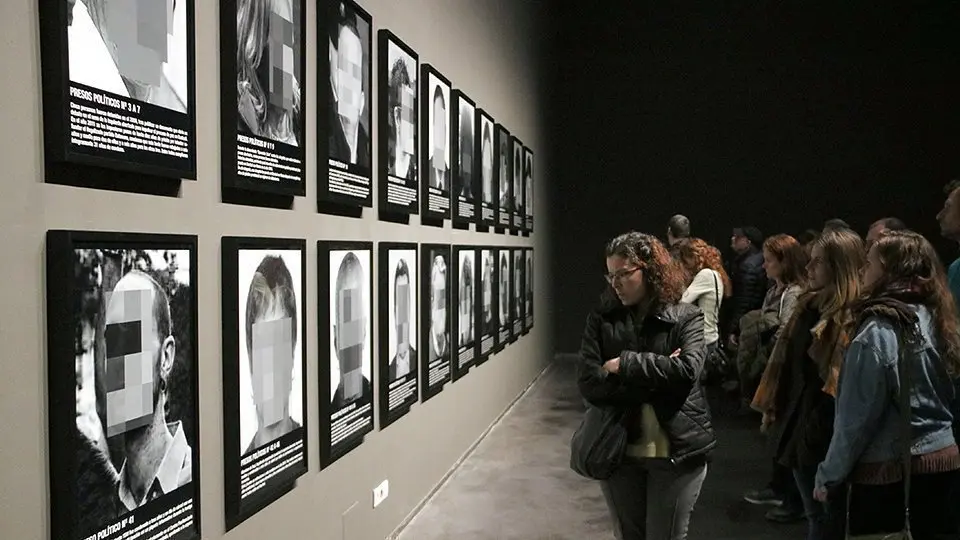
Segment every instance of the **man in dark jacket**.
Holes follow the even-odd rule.
[[[729,300],[730,310],[725,326],[728,343],[736,348],[740,317],[748,312],[762,307],[768,284],[763,262],[762,248],[764,237],[756,227],[750,226],[732,229],[731,247],[738,254],[730,267],[729,273],[732,284],[732,296]]]

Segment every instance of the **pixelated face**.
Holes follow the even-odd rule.
[[[409,345],[410,319],[410,285],[408,275],[399,275],[395,281],[395,321],[398,344],[404,349]]]
[[[438,256],[434,258],[433,268],[431,275],[431,330],[434,335],[438,337],[446,333],[446,275],[445,271],[446,265],[442,257]]]
[[[500,189],[501,197],[505,196],[508,192],[510,168],[509,167],[509,160],[510,154],[506,143],[501,141],[500,148]]]
[[[339,32],[336,61],[333,66],[338,112],[344,121],[352,124],[358,122],[363,106],[363,91],[362,87],[363,77],[362,66],[363,52],[360,37],[350,28],[342,26]]]
[[[292,111],[294,107],[294,81],[295,77],[294,48],[297,44],[292,6],[289,0],[272,0],[270,13],[268,50],[269,66],[269,95],[272,106],[287,111]]]
[[[521,170],[522,166],[521,153],[519,148],[515,148],[514,155],[514,196],[517,206],[519,206],[522,195],[522,172]]]
[[[163,66],[168,60],[168,42],[173,32],[173,16],[174,0],[104,0],[102,8],[104,16],[102,33],[106,34],[105,41],[111,42],[110,51],[116,63],[118,71],[124,78],[145,86],[160,86]]]
[[[482,139],[481,152],[483,190],[484,201],[492,202],[493,198],[493,175],[494,159],[491,142],[489,138]]]
[[[292,371],[294,363],[294,331],[292,318],[283,316],[282,310],[277,306],[269,313],[252,324],[252,348],[250,356],[251,379],[254,401],[262,426],[269,426],[284,419],[287,404],[292,388]]]
[[[156,327],[153,315],[155,293],[148,279],[138,275],[128,275],[120,280],[114,290],[103,295],[106,307],[104,333],[105,353],[99,362],[97,373],[99,390],[103,395],[97,397],[104,400],[105,427],[107,437],[113,437],[150,424],[154,414],[158,396],[159,370],[162,339],[156,335]]]
[[[500,287],[500,306],[501,322],[504,323],[508,320],[508,311],[510,298],[509,294],[510,290],[509,271],[509,265],[507,255],[503,254],[501,258]]]
[[[432,122],[433,127],[434,155],[439,159],[443,157],[446,147],[446,107],[443,99],[439,96],[434,99],[433,104],[432,113],[433,117]]]
[[[356,267],[346,267],[347,276],[342,280],[343,286],[337,293],[339,298],[334,331],[341,374],[348,374],[360,370],[362,366],[362,358],[366,340],[366,315],[364,309],[364,301],[363,278],[362,270]]]
[[[483,314],[484,318],[484,323],[489,323],[492,319],[492,282],[493,276],[492,259],[490,253],[484,254],[484,267],[482,275]]]
[[[473,301],[472,267],[467,260],[463,267],[460,280],[459,295],[459,329],[462,343],[467,343],[472,340]]]

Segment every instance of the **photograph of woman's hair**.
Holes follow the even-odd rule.
[[[237,0],[237,45],[236,49],[238,129],[242,132],[298,147],[302,141],[301,60],[303,45],[301,24],[301,0]]]

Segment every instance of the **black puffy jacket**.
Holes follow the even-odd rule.
[[[588,316],[580,350],[579,389],[584,399],[596,405],[610,405],[624,407],[628,412],[628,436],[631,443],[642,435],[630,426],[635,425],[629,418],[638,418],[641,405],[648,403],[652,405],[662,428],[669,438],[671,458],[677,463],[707,457],[717,444],[708,404],[700,379],[706,355],[704,339],[704,318],[700,309],[692,304],[675,304],[656,309],[641,320],[636,320],[635,310],[624,306],[608,292],[602,300],[602,305]],[[608,374],[602,367],[604,361],[620,357],[619,374]],[[682,349],[678,357],[669,358],[676,349]]]
[[[730,300],[730,310],[727,322],[727,334],[736,333],[739,326],[740,318],[748,312],[762,307],[769,284],[763,265],[763,253],[758,249],[752,246],[750,250],[738,256],[731,266],[730,276],[732,284],[732,296]]]

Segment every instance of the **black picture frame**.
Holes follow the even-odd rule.
[[[511,334],[513,342],[524,334],[525,316],[525,305],[524,287],[525,283],[524,274],[525,267],[524,248],[514,247],[510,251],[512,261],[511,266],[512,270],[511,275],[511,304],[512,314],[511,318],[512,324]]]
[[[475,131],[477,123],[476,116],[476,104],[461,89],[453,89],[451,112],[453,116],[451,124],[451,165],[452,187],[450,195],[451,220],[456,225],[468,228],[469,224],[478,222],[477,212],[478,206],[477,173]]]
[[[293,489],[298,478],[308,471],[308,450],[306,362],[306,241],[302,239],[247,237],[222,237],[221,242],[221,281],[223,424],[225,514],[226,529],[229,531]],[[244,426],[252,413],[259,423],[269,421],[256,418],[261,414],[279,418],[281,412],[268,403],[253,410],[257,386],[250,381],[255,370],[248,350],[256,338],[248,335],[256,322],[250,320],[269,313],[274,306],[288,310],[287,325],[283,330],[276,326],[279,321],[263,321],[272,327],[261,327],[260,336],[281,330],[294,340],[289,375],[290,384],[289,393],[299,390],[299,424],[292,416],[292,409],[285,418],[270,420],[273,434],[265,431],[263,437],[276,435],[269,439],[257,441],[257,426]],[[261,302],[251,296],[255,284],[262,288],[257,291]],[[299,364],[300,389],[293,386]],[[250,402],[243,408],[241,394],[250,396]],[[245,432],[254,427],[251,440],[246,441]],[[271,360],[268,372],[272,378],[275,359]],[[269,392],[283,392],[274,385]],[[251,372],[245,380],[241,373]],[[247,321],[241,326],[240,316]],[[250,389],[249,395],[242,388]]]
[[[452,290],[450,275],[452,271],[451,246],[447,244],[422,244],[420,248],[421,295],[420,308],[420,349],[424,355],[420,362],[420,384],[421,402],[425,402],[441,392],[447,382],[451,381],[451,345],[450,334],[452,327]],[[443,293],[442,304],[437,302],[438,309],[443,308],[442,321],[445,331],[434,340],[433,315],[435,285],[434,276],[438,280],[442,280]],[[439,257],[441,261],[435,261]]]
[[[499,122],[496,126],[496,139],[497,157],[496,178],[498,189],[498,198],[496,210],[496,232],[504,232],[513,226],[513,184],[512,179],[513,163],[512,138],[509,131]]]
[[[421,102],[421,113],[420,117],[422,134],[420,155],[422,176],[421,187],[421,215],[424,219],[437,221],[451,219],[452,163],[454,159],[452,148],[454,137],[452,127],[456,117],[452,103],[453,88],[450,80],[444,76],[432,64],[422,64],[420,82]],[[438,92],[445,109],[439,117],[444,119],[444,132],[437,139],[444,142],[445,162],[441,168],[434,167],[432,157],[436,144],[431,144],[434,140],[434,126],[432,120],[436,117],[434,104]],[[435,171],[446,171],[441,174]]]
[[[154,533],[169,533],[172,540],[198,539],[200,535],[200,440],[197,342],[197,236],[177,235],[51,230],[46,233],[46,276],[51,539],[82,540],[91,537],[115,540],[138,528],[152,527]],[[144,439],[135,443],[165,442],[164,456],[180,466],[172,480],[178,486],[151,500],[137,503],[114,478],[128,463],[124,442],[135,435]],[[143,315],[152,318],[151,330],[166,326],[168,331],[157,351],[143,351]],[[152,406],[118,411],[107,403],[126,403],[138,390],[140,397],[154,396]],[[142,370],[144,361],[152,356],[152,369]],[[148,374],[162,374],[160,381],[146,380]],[[167,434],[161,434],[157,426],[166,426]],[[190,265],[184,272],[183,259]],[[165,435],[173,436],[167,445]]]
[[[493,246],[477,246],[476,283],[478,283],[476,309],[477,330],[479,334],[476,365],[480,365],[487,361],[497,350],[497,342],[499,323],[497,288],[497,269],[498,263],[497,248]],[[487,296],[489,291],[489,303]]]
[[[477,274],[477,247],[470,245],[454,245],[451,258],[454,265],[451,282],[456,293],[452,300],[451,351],[451,373],[452,381],[456,381],[466,375],[478,359],[478,342],[476,338]]]
[[[388,29],[379,29],[378,34],[378,66],[379,96],[378,107],[379,159],[378,210],[390,214],[413,215],[418,213],[420,206],[420,143],[419,92],[418,78],[421,71],[418,54],[399,37]],[[393,157],[398,146],[406,147],[408,157],[406,174],[397,174],[401,162]],[[402,118],[403,114],[413,116],[412,120]]]
[[[512,148],[513,154],[512,163],[513,167],[512,184],[513,215],[512,219],[511,232],[515,234],[521,233],[525,229],[526,223],[526,217],[524,207],[524,180],[522,171],[524,155],[524,146],[521,140],[517,136],[512,136]]]
[[[524,296],[526,300],[525,305],[525,317],[524,334],[528,333],[534,327],[534,317],[535,289],[534,285],[535,281],[534,262],[534,248],[528,247],[525,251],[526,264],[525,269],[525,281]]]
[[[475,187],[477,196],[475,198],[477,205],[475,210],[476,222],[480,227],[495,227],[497,223],[498,193],[497,178],[498,158],[496,140],[497,125],[492,116],[482,108],[478,108],[476,112],[475,141]],[[484,159],[490,159],[489,171],[485,171]],[[489,139],[489,145],[486,156],[484,152],[484,143]]]
[[[365,436],[374,429],[373,395],[373,335],[375,323],[371,318],[374,312],[373,291],[373,276],[374,262],[373,241],[330,241],[322,240],[317,242],[318,282],[318,312],[319,387],[320,405],[320,458],[321,468],[327,467],[363,443]],[[346,381],[343,377],[335,392],[332,388],[334,356],[338,356],[338,340],[334,338],[336,320],[332,320],[331,311],[337,309],[332,297],[340,292],[338,283],[341,272],[354,272],[357,267],[364,271],[363,275],[343,274],[344,278],[351,280],[350,285],[362,284],[366,289],[366,295],[361,294],[357,302],[351,301],[351,312],[358,308],[365,312],[365,321],[360,326],[365,335],[358,338],[355,333],[350,336],[350,326],[340,331],[348,332],[346,339],[356,340],[349,347],[364,346],[358,358],[351,358],[359,365],[351,371],[356,378],[349,384],[358,386],[356,396],[348,400],[340,391]],[[333,257],[340,257],[336,276],[332,269]],[[351,252],[353,256],[348,268],[344,265]],[[339,438],[333,439],[334,430]],[[358,322],[354,319],[348,323]]]
[[[524,231],[529,234],[532,234],[534,230],[534,201],[535,197],[534,186],[534,174],[535,166],[534,154],[531,148],[524,146],[524,181],[525,187],[524,208],[526,217]]]
[[[499,327],[496,351],[501,351],[509,344],[513,342],[513,321],[512,317],[513,309],[512,299],[513,267],[513,260],[509,247],[499,247],[497,251],[498,262],[497,273],[498,283],[497,287],[498,301],[498,317]]]
[[[378,313],[379,358],[377,376],[379,411],[379,429],[384,429],[408,413],[413,405],[419,400],[419,336],[417,322],[419,314],[420,257],[418,245],[414,243],[392,242],[381,242],[378,246],[378,284],[381,309]],[[407,284],[407,332],[407,365],[402,367],[395,357],[397,336],[401,322],[397,320],[397,281],[405,277]]]
[[[372,138],[374,117],[373,112],[373,20],[371,15],[353,0],[326,0],[317,5],[317,29],[327,29],[329,55],[319,54],[317,60],[318,122],[327,124],[326,133],[322,129],[318,137],[318,156],[326,156],[318,160],[318,182],[317,199],[321,208],[327,204],[364,208],[373,206],[373,155],[375,148]],[[352,95],[356,89],[341,81],[341,71],[330,64],[330,60],[340,41],[341,29],[347,30],[344,39],[358,38],[362,55],[359,69],[362,98],[357,122],[356,149],[351,149],[338,113],[340,104],[333,84],[344,84],[343,94]],[[356,112],[347,99],[344,111],[349,115]]]
[[[97,168],[133,174],[123,176],[122,185],[116,189],[152,190],[144,184],[162,179],[195,180],[197,176],[196,157],[195,19],[194,0],[184,0],[171,12],[140,12],[141,5],[117,5],[126,12],[112,12],[96,17],[90,16],[83,1],[69,3],[62,0],[39,0],[39,10],[44,142],[46,169],[45,181],[49,183],[91,182],[86,176],[97,175]],[[141,40],[136,32],[127,32],[131,15],[142,22],[168,23],[175,33],[156,33],[152,38],[174,36],[173,51],[182,51],[182,65],[163,61],[159,53]],[[114,50],[140,55],[134,62]],[[159,72],[147,73],[145,68],[154,62]],[[71,39],[78,50],[71,64]],[[145,91],[141,99],[130,95]]]
[[[307,37],[306,0],[290,0],[293,14],[264,13],[259,15],[269,20],[280,19],[271,15],[290,17],[285,21],[289,26],[276,31],[293,42],[278,45],[283,48],[276,54],[271,53],[270,43],[275,36],[269,31],[264,34],[267,41],[260,48],[244,47],[253,56],[247,60],[257,65],[238,65],[238,41],[257,39],[252,35],[239,36],[239,6],[268,9],[269,3],[248,2],[243,4],[237,0],[220,0],[220,41],[221,185],[223,195],[236,191],[291,196],[304,196],[306,192],[307,139],[306,122],[307,113],[306,44]],[[284,68],[269,64],[274,57],[286,58],[287,47],[293,50],[292,73],[285,72],[277,84],[291,87],[279,90],[280,95],[270,90],[272,74]],[[259,112],[256,103],[271,103],[265,112]],[[259,20],[251,14],[243,20]],[[240,95],[240,87],[250,90]],[[270,102],[281,101],[280,107]]]

